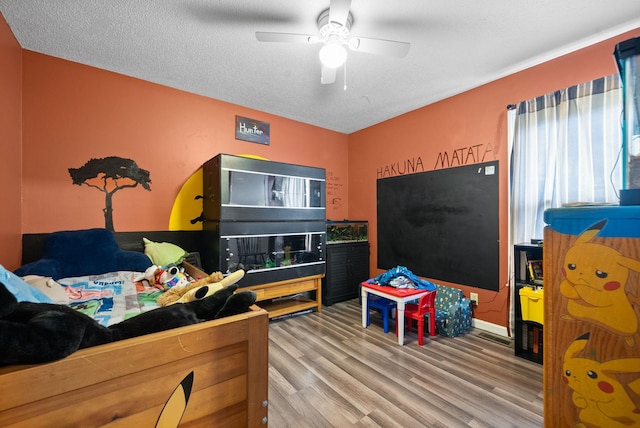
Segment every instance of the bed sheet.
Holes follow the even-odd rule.
[[[104,326],[109,326],[158,307],[156,302],[162,291],[149,285],[147,281],[134,281],[133,278],[140,273],[131,271],[119,271],[110,273],[69,278],[64,278],[57,281],[66,291],[70,301],[69,306],[95,319]]]

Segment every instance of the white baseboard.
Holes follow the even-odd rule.
[[[473,317],[472,322],[473,327],[490,332],[497,335],[505,337],[509,337],[507,327],[502,326],[485,321],[474,318]]]

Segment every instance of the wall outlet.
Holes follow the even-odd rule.
[[[470,300],[471,300],[473,305],[477,306],[478,304],[478,295],[479,294],[471,292],[473,293],[470,293]]]

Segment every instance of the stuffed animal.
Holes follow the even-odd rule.
[[[145,272],[134,275],[133,280],[136,281],[147,281],[150,285],[162,290],[168,290],[174,287],[183,287],[190,284],[188,279],[184,272],[184,268],[179,267],[174,264],[163,267],[154,264],[144,271]]]
[[[256,293],[250,290],[236,291],[238,287],[235,283],[229,284],[213,293],[207,293],[205,297],[184,303],[154,309],[108,327],[103,326],[88,316],[68,306],[50,303],[18,302],[15,296],[0,281],[0,366],[12,364],[31,364],[48,362],[63,358],[80,349],[143,335],[246,312],[256,301]]]
[[[161,296],[157,299],[157,303],[161,306],[167,306],[176,303],[185,303],[196,299],[200,299],[212,294],[229,284],[234,284],[244,277],[244,270],[238,270],[224,278],[221,272],[215,272],[205,278],[201,278],[183,287],[175,287],[168,290]]]

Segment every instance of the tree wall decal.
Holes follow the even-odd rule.
[[[151,191],[150,185],[151,181],[149,171],[139,168],[134,160],[113,156],[98,159],[92,158],[86,164],[79,168],[69,168],[68,170],[74,185],[86,185],[97,189],[105,193],[105,208],[103,209],[105,220],[105,228],[114,231],[113,220],[113,209],[112,202],[113,194],[117,191],[126,188],[133,188],[140,185],[148,191]]]

